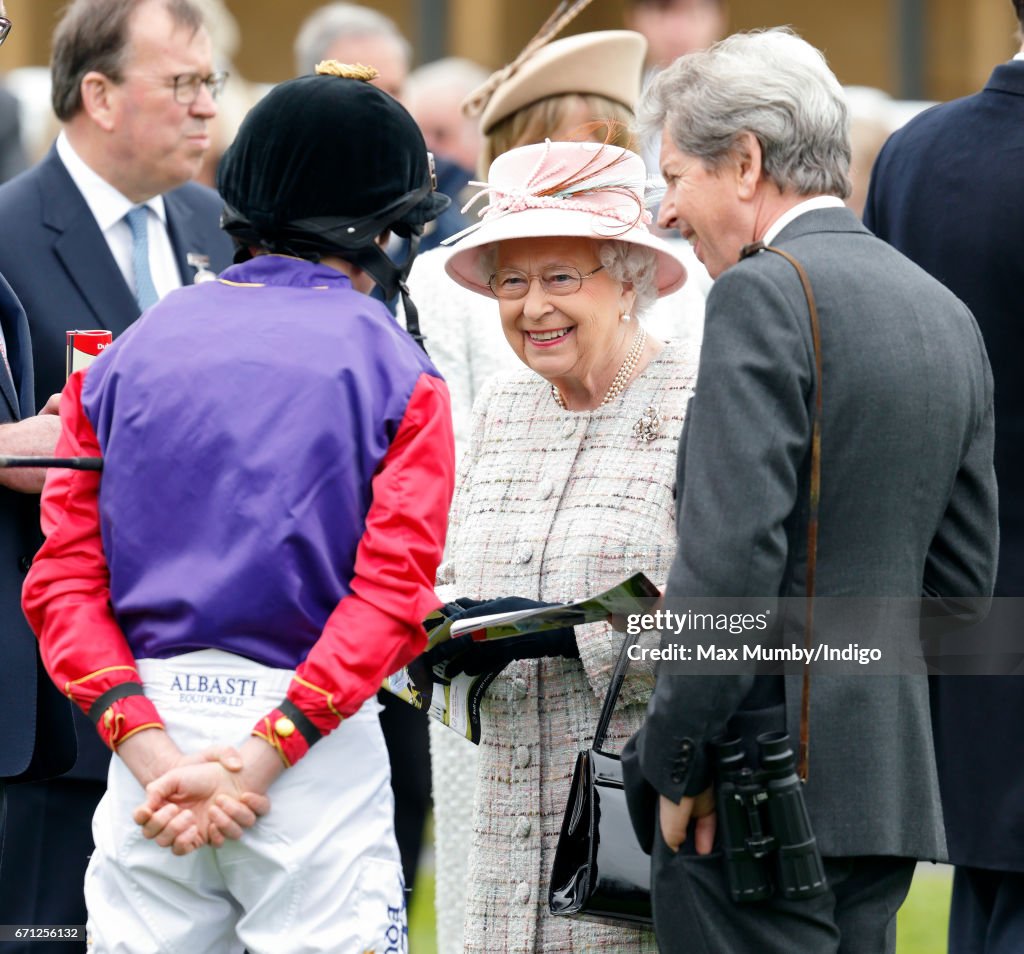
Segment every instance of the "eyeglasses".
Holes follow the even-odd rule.
[[[550,265],[537,274],[529,274],[514,268],[503,268],[492,274],[488,280],[488,286],[497,299],[514,300],[524,298],[528,293],[532,278],[537,278],[544,292],[549,295],[562,296],[573,294],[581,289],[583,280],[591,277],[605,267],[601,265],[584,275],[576,267],[561,265]]]
[[[184,74],[173,77],[173,85],[175,100],[181,105],[193,105],[197,100],[202,86],[206,87],[210,95],[214,100],[218,99],[224,88],[229,75],[227,71],[219,71],[204,77],[194,74]]]
[[[0,16],[0,45],[2,45],[10,32],[12,27],[12,21],[6,17]]]

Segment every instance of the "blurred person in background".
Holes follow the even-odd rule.
[[[442,184],[439,177],[439,189],[453,198],[453,202],[461,206],[468,196],[459,201],[467,184],[476,172],[481,144],[481,134],[476,119],[463,114],[461,107],[464,100],[488,78],[488,71],[468,59],[449,57],[422,66],[410,72],[406,86],[406,105],[422,130],[428,147],[436,157],[453,162],[459,177],[451,176]]]
[[[215,97],[225,78],[215,72],[210,41],[197,8],[187,0],[74,0],[55,29],[51,67],[53,107],[64,126],[56,144],[41,163],[0,188],[0,221],[17,224],[17,241],[0,242],[0,269],[24,304],[32,337],[36,407],[64,387],[67,329],[108,328],[117,337],[165,293],[193,281],[201,269],[196,256],[206,259],[205,271],[218,271],[231,263],[232,243],[218,227],[222,203],[214,192],[191,182],[209,145],[209,123],[216,114]],[[0,875],[0,923],[84,924],[85,914],[82,886],[86,864],[93,847],[91,825],[94,810],[104,791],[110,758],[88,718],[76,711],[80,751],[74,768],[61,778],[17,787],[9,800],[8,864]],[[51,942],[32,943],[32,950],[42,954]],[[68,952],[75,946],[57,942],[53,948]]]
[[[238,21],[222,0],[192,0],[201,10],[212,41],[216,70],[229,73],[230,82],[226,84],[217,101],[218,109],[217,114],[210,123],[211,143],[195,181],[211,188],[215,188],[216,172],[220,159],[232,141],[247,113],[258,100],[263,91],[259,85],[248,82],[239,72],[234,62],[240,48],[241,36]]]
[[[324,59],[332,59],[343,63],[372,65],[379,73],[374,83],[404,104],[412,56],[412,46],[391,19],[371,8],[348,2],[335,2],[316,9],[301,25],[294,44],[296,73],[300,75],[312,72],[318,62]],[[438,245],[443,239],[457,232],[467,224],[454,203],[426,228],[418,250],[422,252]],[[450,158],[434,156],[439,191],[451,197],[465,185],[465,173]],[[394,236],[388,252],[398,260],[404,260],[408,243]],[[407,719],[407,713],[397,714],[400,703],[381,694],[388,712],[395,710],[395,719]],[[395,737],[388,731],[389,746]],[[395,301],[388,304],[394,311]]]
[[[410,73],[406,86],[407,105],[423,132],[429,148],[435,157],[439,191],[453,198],[453,205],[424,236],[421,252],[436,247],[444,240],[470,223],[459,211],[469,197],[467,187],[477,167],[481,138],[476,119],[463,115],[461,106],[466,97],[487,79],[488,72],[468,59],[450,57],[422,66]]]
[[[335,2],[319,7],[301,23],[294,45],[296,75],[313,74],[318,63],[325,60],[335,60],[342,63],[370,65],[379,73],[372,83],[402,102],[405,84],[412,61],[412,47],[390,18],[369,7],[347,2]]]
[[[645,84],[654,74],[670,65],[680,56],[705,49],[722,37],[726,32],[728,16],[727,3],[723,0],[626,0],[625,26],[642,34],[648,42],[648,52],[645,63]]]
[[[892,99],[881,90],[869,87],[847,86],[843,90],[847,97],[850,113],[851,160],[850,167],[851,192],[844,202],[859,217],[863,217],[872,169],[878,154],[895,127],[891,109]]]
[[[680,56],[705,49],[724,36],[727,28],[728,13],[726,0],[627,0],[624,19],[626,27],[640,33],[649,42],[643,78],[643,89],[647,88],[659,71],[669,66]],[[641,150],[650,172],[656,175],[659,169],[658,158],[660,144],[655,138],[642,141]]]
[[[1024,384],[1019,368],[1024,339],[1020,302],[1024,266],[1017,252],[1017,230],[1024,203],[1021,157],[1024,153],[1024,44],[1010,61],[996,65],[983,89],[974,95],[932,108],[912,119],[886,143],[874,168],[864,221],[869,228],[925,269],[966,302],[977,319],[991,359],[995,393],[995,469],[1000,489],[999,562],[994,595],[1011,598],[1024,596]],[[955,867],[949,934],[949,954],[1016,954],[1024,949],[1024,795],[1024,689],[1019,676],[1003,676],[1005,662],[979,655],[966,670],[932,679],[933,719],[949,856]],[[996,631],[1013,667],[1019,662],[1019,623],[1015,619]],[[1024,0],[1014,0],[1019,45],[1024,39]],[[1013,607],[1017,600],[1005,599],[998,608]]]
[[[492,161],[516,146],[570,138],[608,140],[609,145],[628,148],[632,143],[633,108],[640,94],[640,79],[646,44],[639,34],[629,31],[601,31],[551,40],[558,30],[542,31],[549,41],[495,73],[467,102],[467,109],[477,117],[483,139],[478,174],[484,178]],[[418,258],[410,277],[428,352],[448,383],[452,404],[457,454],[464,454],[469,446],[474,400],[486,386],[518,368],[499,323],[493,320],[493,301],[453,284],[444,269],[452,250],[443,246]],[[468,857],[464,847],[472,837],[472,812],[477,776],[478,749],[430,719],[433,772],[437,929],[440,954],[461,953],[465,899],[468,886]],[[695,360],[703,314],[703,297],[690,278],[683,288],[652,303],[640,319],[651,334],[672,341]],[[676,243],[688,269],[704,272],[685,243]]]
[[[438,573],[438,596],[486,601],[468,614],[498,612],[507,597],[564,602],[599,592],[642,570],[654,581],[664,580],[674,548],[673,498],[675,449],[693,387],[696,355],[683,345],[662,342],[637,319],[652,301],[675,290],[686,279],[685,266],[666,243],[649,233],[644,191],[647,173],[641,157],[619,146],[588,142],[546,142],[512,149],[494,160],[487,178],[489,203],[480,224],[455,245],[445,267],[450,277],[479,297],[484,307],[476,320],[498,323],[512,362],[504,375],[488,382],[475,404],[470,444],[460,464],[444,562]],[[451,905],[453,886],[466,896],[464,936],[444,944],[442,952],[655,952],[653,932],[552,916],[548,910],[549,879],[577,752],[591,743],[622,637],[605,622],[547,633],[526,652],[467,641],[455,661],[467,672],[501,671],[480,704],[481,729],[468,868],[463,885],[452,886],[438,864],[438,906]],[[654,670],[629,672],[611,723],[608,746],[615,749],[641,724]],[[443,848],[465,854],[465,841]],[[473,746],[444,727],[466,750]],[[435,784],[449,763],[436,765]]]
[[[9,786],[58,775],[72,766],[77,750],[69,705],[46,674],[35,640],[19,608],[22,585],[32,557],[42,541],[38,520],[38,495],[42,487],[45,472],[38,469],[0,469],[0,617],[0,733],[4,741],[0,748],[0,873],[4,868],[7,791]],[[60,428],[57,400],[51,401],[39,416],[34,413],[33,379],[28,326],[24,312],[7,283],[0,276],[0,456],[52,456]],[[13,27],[0,0],[0,46],[6,41]],[[32,911],[4,912],[19,923],[32,923]],[[25,876],[18,868],[12,873],[15,879]],[[61,948],[72,950],[72,946],[62,943]]]

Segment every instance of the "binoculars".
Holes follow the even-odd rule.
[[[716,805],[730,893],[734,902],[751,902],[768,898],[777,890],[787,901],[813,898],[828,890],[823,864],[809,821],[800,780],[795,772],[795,761],[786,732],[771,732],[757,736],[760,769],[748,767],[746,750],[741,739],[720,737],[712,741],[716,775]]]

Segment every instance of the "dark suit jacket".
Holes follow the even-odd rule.
[[[0,187],[0,221],[5,223],[8,239],[0,244],[0,269],[23,304],[30,325],[35,376],[35,402],[40,408],[49,396],[63,389],[66,376],[65,332],[75,328],[106,328],[117,337],[140,315],[138,305],[114,260],[93,215],[53,148],[38,165]],[[218,228],[222,203],[215,191],[190,183],[164,195],[170,237],[184,284],[192,283],[195,271],[185,260],[189,252],[209,255],[212,270],[219,272],[232,263],[232,241]],[[105,781],[110,752],[101,744],[93,726],[76,707],[75,716],[80,742],[80,757],[70,776]],[[34,520],[38,526],[38,503],[33,500]]]
[[[816,595],[918,598],[924,591],[952,595],[990,593],[995,569],[996,527],[991,375],[980,334],[967,308],[931,277],[868,232],[846,208],[806,212],[784,228],[774,243],[797,258],[808,272],[820,312],[825,381]],[[667,583],[666,604],[702,596],[800,597],[806,592],[808,465],[814,358],[806,299],[794,268],[778,255],[764,252],[730,267],[716,282],[708,298],[697,391],[688,409],[678,457],[678,551]],[[804,794],[814,830],[825,856],[889,855],[935,859],[945,853],[925,677],[920,675],[839,676],[818,670],[811,684],[810,769]],[[644,729],[633,743],[634,768],[673,802],[702,790],[710,780],[706,744],[742,711],[754,680],[748,675],[671,675],[661,671]],[[917,620],[905,614],[873,627],[891,650],[919,651]],[[799,733],[800,675],[785,680],[786,722],[794,747]]]
[[[925,111],[890,138],[876,162],[865,210],[865,224],[962,297],[976,317],[991,357],[995,391],[995,466],[1000,488],[1000,549],[996,596],[1024,596],[1024,375],[1019,371],[1024,338],[1021,310],[1024,264],[1021,258],[1018,222],[1024,206],[1024,177],[1021,172],[1024,149],[1024,61],[998,65],[981,93]],[[1024,689],[1021,678],[987,679],[959,676],[937,680],[933,685],[939,763],[951,858],[959,864],[1024,871]]]
[[[30,561],[41,540],[38,528],[37,498],[0,488],[0,740],[0,781],[29,780],[59,774],[69,769],[75,758],[75,744],[70,705],[57,691],[40,663],[37,643],[21,612],[21,587]],[[0,277],[0,319],[13,379],[0,360],[0,424],[11,423],[33,413],[32,372],[27,322],[23,311],[7,283]]]
[[[27,161],[21,138],[19,103],[16,97],[5,88],[0,88],[0,184],[13,178],[27,167]]]
[[[0,243],[0,269],[21,301],[30,321],[35,367],[36,404],[41,407],[49,395],[62,390],[65,380],[65,331],[75,328],[108,328],[117,338],[139,315],[138,305],[114,260],[92,214],[54,149],[36,166],[0,188],[0,220],[8,225],[10,240]],[[219,228],[219,216],[223,205],[216,192],[191,182],[164,195],[170,237],[183,282],[190,285],[196,271],[185,261],[189,252],[209,255],[213,272],[219,272],[231,263],[233,251],[230,239]]]

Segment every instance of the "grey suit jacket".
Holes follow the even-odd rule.
[[[990,595],[997,552],[991,373],[978,329],[966,306],[915,265],[872,235],[845,208],[806,212],[785,228],[774,243],[799,259],[809,274],[820,313],[824,367],[821,494],[816,591],[819,596]],[[683,432],[678,463],[679,549],[666,587],[669,600],[708,596],[800,596],[805,592],[810,416],[814,382],[813,348],[806,300],[793,266],[777,255],[763,252],[728,269],[710,292],[697,388]],[[943,856],[944,846],[925,675],[818,675],[811,682],[810,769],[804,796],[823,855]],[[711,781],[705,744],[738,716],[751,690],[753,676],[660,675],[644,728],[631,745],[631,770],[674,801],[702,790]],[[786,678],[786,723],[795,747],[798,735],[800,680]],[[917,621],[885,620],[894,644],[917,640]]]

